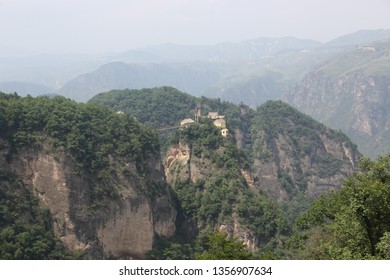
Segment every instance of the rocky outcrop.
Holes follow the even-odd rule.
[[[210,160],[206,158],[198,159],[200,158],[193,159],[191,156],[191,150],[188,144],[179,143],[179,144],[171,146],[165,157],[164,163],[163,163],[168,184],[174,184],[177,179],[182,180],[186,180],[188,179],[194,182],[205,178],[206,175],[209,174],[212,168],[212,164]]]
[[[274,160],[270,161],[264,161],[256,159],[254,165],[254,173],[257,178],[257,188],[266,192],[268,196],[278,201],[287,201],[299,192],[305,193],[305,196],[313,198],[326,191],[339,189],[342,185],[344,180],[352,173],[358,161],[359,154],[354,149],[344,142],[340,143],[336,143],[322,135],[322,142],[319,146],[319,149],[312,153],[296,157],[292,155],[296,147],[291,145],[284,135],[280,135],[271,144],[270,150],[274,156]]]
[[[45,144],[28,147],[21,149],[15,154],[10,155],[9,146],[5,141],[0,154],[0,167],[3,172],[13,173],[23,181],[24,185],[31,189],[39,197],[40,202],[48,207],[53,217],[53,228],[55,235],[59,237],[68,249],[86,252],[89,257],[98,259],[110,257],[144,259],[145,252],[151,250],[156,235],[168,237],[174,235],[176,214],[165,179],[161,162],[159,158],[151,158],[147,160],[148,166],[148,175],[142,176],[138,173],[134,163],[130,159],[120,158],[110,158],[111,164],[109,180],[105,182],[100,182],[96,175],[84,170],[80,169],[68,154],[60,150],[53,151]],[[96,199],[95,189],[99,184],[103,184],[111,190],[111,194]]]
[[[384,48],[369,55],[362,51],[355,51],[342,57],[338,57],[320,66],[308,73],[300,83],[284,95],[284,100],[295,107],[333,128],[340,129],[344,132],[358,145],[359,149],[364,155],[373,157],[386,153],[390,150],[390,104],[390,78],[388,65],[389,57],[389,47]]]
[[[253,168],[253,173],[255,180],[255,188],[266,193],[273,200],[284,202],[296,198],[299,193],[308,198],[313,198],[322,193],[334,189],[340,189],[344,181],[356,169],[360,154],[354,144],[343,134],[326,127],[282,102],[268,102],[257,110],[258,115],[252,125],[252,150],[254,159]]]
[[[180,142],[174,145],[169,148],[165,157],[164,164],[167,180],[172,186],[185,182],[189,185],[186,187],[190,189],[190,185],[204,185],[198,190],[204,194],[197,194],[200,196],[206,196],[208,192],[214,192],[213,187],[221,189],[229,188],[234,189],[229,181],[229,187],[216,183],[208,189],[206,182],[212,182],[220,180],[218,176],[224,172],[216,163],[209,158],[204,156],[198,157],[193,155],[190,145]],[[260,244],[258,239],[253,232],[241,223],[237,213],[236,213],[234,205],[230,205],[233,209],[232,213],[227,217],[220,217],[216,223],[206,222],[201,218],[191,217],[198,221],[192,221],[195,225],[196,230],[212,229],[225,232],[231,237],[239,238],[245,244],[248,249],[253,250],[258,249]],[[241,183],[245,181],[247,186],[255,191],[254,186],[253,177],[250,171],[243,168],[239,168],[237,174],[232,174],[232,178],[240,178]],[[222,147],[214,151],[209,151],[210,153],[219,154],[223,153],[224,148]],[[201,204],[205,202],[201,202],[200,208],[206,208],[211,206]],[[226,198],[221,196],[219,199],[223,202]],[[201,199],[201,201],[207,201],[207,199]],[[238,184],[236,182],[232,184]],[[220,212],[222,209],[218,209]],[[195,200],[194,196],[192,199]]]
[[[190,150],[188,145],[179,143],[179,144],[172,146],[167,153],[165,157],[164,164],[165,174],[168,182],[174,182],[177,176],[182,178],[185,177],[190,176]]]

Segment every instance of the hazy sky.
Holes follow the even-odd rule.
[[[362,29],[390,29],[390,0],[184,0],[0,0],[0,51],[2,55],[24,51],[40,53],[97,53],[113,51],[121,51],[144,46],[170,42],[182,44],[212,44],[220,42],[233,42],[265,36],[269,37],[292,36],[323,41],[328,41],[336,37]]]

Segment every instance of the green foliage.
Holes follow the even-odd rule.
[[[51,144],[54,156],[56,150],[63,149],[71,155],[79,169],[97,177],[98,181],[94,190],[94,195],[96,199],[115,196],[113,189],[107,183],[110,177],[109,160],[110,156],[124,157],[136,163],[137,168],[140,173],[147,172],[144,162],[149,157],[158,153],[159,149],[158,137],[153,131],[144,127],[128,115],[119,115],[108,109],[92,104],[80,104],[58,96],[53,98],[43,97],[34,98],[30,97],[22,98],[16,95],[2,95],[0,97],[0,111],[4,113],[0,123],[3,127],[1,136],[8,140],[11,145],[11,150],[16,153],[18,149],[33,145],[40,145],[44,142]]]
[[[277,205],[261,194],[255,193],[248,186],[242,174],[242,170],[249,170],[250,166],[245,152],[237,148],[235,144],[229,139],[222,140],[218,130],[214,126],[211,121],[206,119],[201,122],[185,129],[175,136],[175,142],[187,143],[191,150],[189,166],[196,165],[202,175],[200,179],[183,179],[179,177],[174,181],[173,190],[178,198],[178,202],[187,220],[194,221],[201,233],[198,238],[202,238],[202,233],[208,230],[212,232],[221,224],[232,225],[232,217],[236,217],[240,225],[254,235],[260,244],[264,245],[270,242],[279,235],[288,234],[289,230],[289,224],[284,214]],[[274,247],[270,246],[270,251]]]
[[[1,174],[0,179],[0,259],[22,259],[26,260],[31,259],[71,259],[83,257],[74,253],[68,252],[63,246],[60,240],[56,239],[52,231],[52,222],[49,210],[39,205],[38,201],[28,189],[24,187],[22,183],[15,181],[12,175]]]
[[[204,97],[198,98],[189,95],[171,87],[160,87],[156,88],[147,88],[139,90],[115,90],[105,93],[101,93],[90,100],[90,104],[97,104],[114,109],[116,111],[121,111],[129,115],[134,117],[144,125],[158,129],[159,133],[161,145],[164,149],[167,145],[167,141],[172,141],[171,135],[176,132],[182,120],[188,118],[194,118],[194,109],[197,107],[201,108],[202,115],[204,116],[210,111],[216,111],[227,116],[229,129],[234,129],[236,128],[245,129],[245,121],[241,113],[241,108],[245,105],[239,106],[219,99],[212,99]]]
[[[378,255],[381,258],[389,260],[390,258],[390,232],[385,232],[378,243],[377,243],[376,247]]]
[[[195,259],[200,260],[248,260],[253,259],[252,253],[246,249],[244,244],[236,238],[229,238],[227,234],[218,231],[214,233],[209,232],[199,238],[197,245],[198,249],[195,255]]]
[[[191,151],[191,161],[196,162],[199,160],[206,159],[210,162],[208,173],[206,178],[193,182],[190,180],[177,180],[173,188],[177,195],[186,216],[196,221],[201,228],[206,227],[214,227],[220,222],[226,220],[232,213],[235,202],[240,188],[246,187],[240,173],[239,168],[244,165],[245,159],[235,146],[230,143],[223,143],[219,130],[213,125],[212,121],[208,119],[204,119],[198,124],[193,125],[181,131],[180,136],[180,141],[189,144]]]
[[[189,260],[193,258],[194,251],[193,247],[189,244],[184,244],[161,237],[158,236],[155,242],[154,247],[155,248],[147,253],[147,258],[155,260]]]
[[[293,180],[290,175],[286,170],[282,169],[278,170],[278,179],[281,185],[286,191],[290,196],[296,194],[296,189]]]
[[[269,242],[278,235],[285,235],[290,233],[290,227],[285,215],[281,211],[277,204],[261,195],[255,195],[252,191],[246,190],[241,195],[238,203],[236,209],[240,222],[251,230],[263,245]]]
[[[162,87],[158,88],[135,90],[130,89],[124,90],[115,90],[97,95],[89,101],[89,102],[111,108],[117,111],[121,111],[134,117],[143,124],[151,127],[158,128],[177,125],[180,121],[186,118],[193,117],[193,111],[196,106],[196,98],[181,92],[171,87]]]
[[[246,249],[244,243],[236,238],[231,238],[225,233],[217,231],[216,232],[206,231],[199,235],[194,243],[182,243],[164,238],[158,237],[154,245],[155,249],[148,252],[147,257],[148,259],[161,260],[188,260],[192,259],[201,260],[249,260],[254,258],[254,254]]]
[[[299,225],[304,229],[308,229],[309,236],[312,240],[316,240],[320,250],[316,253],[323,258],[336,259],[357,259],[388,258],[390,223],[390,155],[379,157],[376,161],[372,161],[366,158],[362,159],[360,165],[361,170],[345,181],[344,186],[339,192],[330,194],[322,197],[314,203],[310,210],[300,218]],[[315,233],[320,230],[323,233],[320,241]]]
[[[181,133],[181,140],[190,145],[194,150],[195,155],[199,157],[202,152],[203,151],[211,149],[215,149],[219,147],[222,143],[222,138],[220,134],[220,130],[214,125],[210,119],[202,119],[199,124],[192,125],[185,129]]]
[[[263,150],[264,144],[268,146],[272,146],[272,141],[283,135],[288,145],[294,148],[292,158],[301,158],[308,155],[315,161],[328,166],[330,159],[323,159],[322,155],[318,154],[318,151],[324,150],[320,136],[325,135],[330,139],[340,142],[344,142],[350,146],[354,146],[345,135],[339,132],[328,129],[322,124],[316,121],[285,103],[281,101],[269,101],[256,109],[251,128],[251,136],[253,140],[253,151],[261,160],[263,154],[268,152]]]
[[[257,108],[252,117],[250,130],[252,161],[258,160],[263,164],[275,163],[277,167],[278,182],[290,199],[294,199],[307,190],[309,180],[313,182],[313,178],[330,178],[340,175],[346,176],[343,170],[347,170],[351,168],[350,163],[346,158],[341,158],[335,153],[330,150],[328,146],[336,144],[339,147],[346,147],[350,148],[352,152],[352,156],[359,155],[355,145],[342,133],[329,129],[322,124],[303,114],[282,101],[269,101]]]
[[[317,226],[324,225],[330,223],[335,220],[335,216],[340,210],[341,203],[337,201],[339,198],[335,192],[330,192],[322,195],[314,201],[309,210],[307,211],[297,219],[297,225],[302,229],[309,229]]]
[[[0,105],[5,112],[6,135],[18,148],[34,142],[35,133],[45,133],[55,139],[54,145],[65,147],[74,157],[77,161],[82,162],[84,167],[94,170],[98,170],[107,165],[107,155],[133,156],[137,161],[141,161],[151,153],[155,153],[159,151],[157,136],[151,131],[145,128],[128,116],[118,115],[107,109],[91,104],[80,104],[61,97],[50,98],[46,97],[30,98],[32,97],[21,98],[17,96],[1,96]]]

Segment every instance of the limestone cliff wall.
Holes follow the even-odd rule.
[[[202,180],[212,180],[213,174],[217,174],[221,172],[210,159],[202,157],[200,158],[191,156],[191,150],[189,145],[181,143],[171,146],[167,153],[163,162],[167,179],[170,184],[174,186],[176,180],[184,181],[189,180],[195,183]],[[259,239],[248,229],[240,224],[237,213],[233,212],[227,221],[221,221],[216,225],[214,229],[227,233],[230,237],[235,237],[243,241],[247,248],[251,250],[259,249]],[[248,170],[240,169],[240,175],[250,188],[254,190],[253,174]]]
[[[126,159],[111,159],[112,168],[110,182],[104,182],[112,188],[115,195],[97,201],[93,199],[93,189],[98,179],[87,170],[80,170],[72,159],[63,151],[58,150],[53,153],[45,145],[25,148],[10,156],[8,145],[4,145],[0,155],[0,167],[2,171],[16,174],[28,188],[32,189],[42,203],[48,207],[53,217],[53,229],[55,233],[69,249],[84,251],[92,258],[104,258],[112,256],[122,258],[143,258],[146,252],[152,249],[153,244],[156,234],[171,237],[175,231],[176,210],[172,202],[168,188],[166,184],[162,166],[159,158],[149,158],[148,163],[148,175],[142,175],[138,174],[134,163]],[[154,195],[150,195],[150,186],[153,186]],[[126,167],[126,177],[122,170]]]
[[[326,191],[339,189],[347,177],[352,174],[357,166],[360,154],[351,144],[349,141],[337,141],[329,137],[325,132],[319,135],[316,147],[310,146],[310,150],[298,152],[297,141],[305,142],[305,137],[296,141],[290,141],[290,137],[284,134],[280,134],[273,138],[270,138],[263,143],[263,150],[268,152],[270,158],[266,160],[259,158],[255,158],[253,168],[253,174],[255,178],[255,188],[266,193],[268,197],[280,202],[287,201],[295,196],[297,192],[303,192],[305,196],[313,198]]]
[[[287,93],[285,94],[284,99],[295,107],[333,128],[340,129],[344,132],[359,146],[359,150],[364,154],[370,156],[375,156],[388,151],[390,146],[388,139],[390,132],[389,110],[390,98],[390,77],[385,71],[382,75],[374,74],[369,74],[361,70],[356,70],[336,76],[328,76],[324,70],[325,65],[308,73],[302,81]]]

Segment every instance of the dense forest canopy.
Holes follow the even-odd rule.
[[[176,125],[180,120],[194,116],[193,111],[197,104],[197,98],[181,92],[172,87],[163,87],[161,88],[157,88],[137,90],[114,90],[104,94],[100,94],[91,99],[89,103],[95,103],[132,115],[145,125],[157,128]]]
[[[0,110],[2,117],[0,121],[0,137],[9,140],[14,150],[24,146],[38,144],[45,138],[50,137],[53,147],[62,147],[71,153],[75,160],[82,163],[84,167],[94,170],[99,170],[107,165],[107,156],[111,154],[121,156],[133,156],[139,163],[150,154],[158,153],[159,149],[158,138],[154,131],[146,128],[130,116],[117,114],[112,110],[92,104],[84,104],[75,102],[60,96],[51,97],[39,97],[35,98],[29,97],[22,98],[16,95],[0,94]]]

